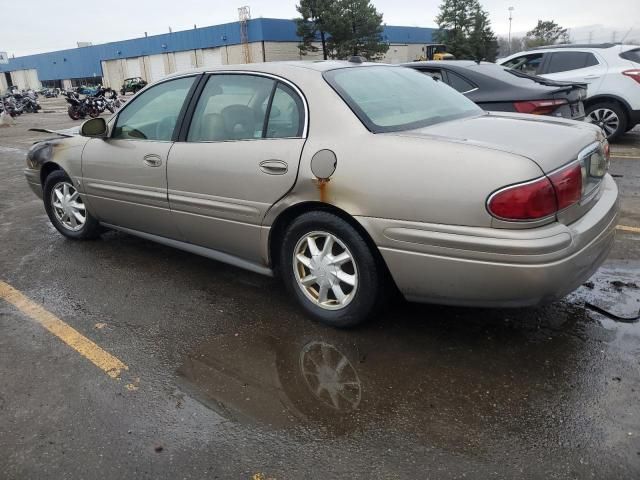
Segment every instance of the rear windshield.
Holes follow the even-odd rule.
[[[636,63],[640,63],[640,48],[636,48],[636,49],[629,50],[620,54],[620,57],[624,59],[632,61]]]
[[[482,110],[464,96],[442,82],[409,68],[388,66],[364,66],[332,70],[324,73],[325,80],[332,86],[366,126],[370,130],[377,133],[415,129],[455,119],[482,114]]]

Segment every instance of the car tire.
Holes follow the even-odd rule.
[[[100,235],[101,229],[99,223],[96,218],[92,216],[67,174],[61,170],[55,170],[46,178],[43,191],[43,197],[46,212],[51,222],[58,231],[66,237],[78,240],[96,239]]]
[[[316,320],[328,325],[341,328],[354,326],[364,322],[385,303],[386,295],[384,269],[361,234],[350,224],[335,214],[322,211],[315,211],[301,215],[290,224],[283,238],[279,259],[279,271],[289,292],[297,299],[303,310]]]
[[[587,106],[585,113],[587,121],[600,126],[610,142],[615,140],[627,131],[627,116],[624,108],[614,102],[602,102]]]

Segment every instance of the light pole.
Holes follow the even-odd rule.
[[[509,8],[508,6],[509,14],[509,25],[508,42],[508,46],[509,54],[511,54],[511,47],[512,49],[511,42],[511,37],[512,17],[512,13],[515,7],[511,6]]]

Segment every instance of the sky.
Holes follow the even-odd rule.
[[[105,2],[77,2],[58,4],[45,0],[2,1],[2,27],[0,31],[0,50],[18,56],[75,47],[77,41],[87,41],[96,44],[143,36],[145,31],[150,35],[180,30],[229,22],[237,21],[237,7],[250,5],[252,17],[292,18],[296,16],[296,0],[112,0]],[[587,41],[589,34],[593,41],[621,40],[631,28],[630,38],[640,39],[640,0],[519,0],[479,0],[490,17],[494,31],[499,35],[506,36],[509,28],[509,6],[514,6],[512,32],[522,34],[533,27],[539,19],[552,19],[563,26],[570,28],[573,40]],[[372,0],[386,24],[429,27],[434,27],[440,0]]]

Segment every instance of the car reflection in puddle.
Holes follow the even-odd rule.
[[[640,384],[637,364],[640,340],[640,324],[619,324],[585,308],[585,301],[627,317],[640,309],[640,290],[633,286],[640,264],[607,265],[594,276],[593,283],[578,290],[563,302],[536,309],[504,310],[482,310],[403,304],[394,307],[380,320],[357,330],[335,330],[310,322],[286,306],[275,306],[285,311],[267,311],[261,320],[249,320],[237,330],[212,336],[194,350],[179,369],[182,387],[200,401],[231,421],[274,429],[333,436],[363,434],[404,439],[412,445],[434,445],[451,450],[490,451],[495,448],[521,449],[530,456],[555,448],[553,455],[561,455],[562,447],[598,451],[618,445],[618,432],[632,427],[639,430],[640,409],[635,394]],[[625,390],[610,388],[612,379],[624,378]],[[631,417],[633,425],[618,426],[616,418]]]

